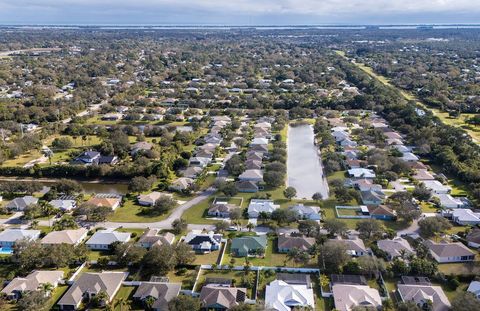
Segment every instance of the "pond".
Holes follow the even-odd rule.
[[[288,130],[287,151],[287,186],[293,187],[297,190],[297,194],[296,198],[301,199],[311,199],[313,194],[318,192],[322,194],[323,199],[327,199],[329,194],[328,185],[323,173],[323,167],[321,161],[320,153],[314,143],[314,134],[312,125],[305,124],[303,125],[289,126]]]

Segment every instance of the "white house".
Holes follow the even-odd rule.
[[[75,200],[65,199],[67,200],[57,199],[49,202],[49,204],[55,208],[59,209],[63,211],[68,211],[72,210],[76,208],[76,202]]]
[[[461,208],[465,207],[465,203],[461,200],[457,198],[453,197],[449,194],[438,194],[434,196],[439,199],[441,207],[449,209],[454,209]]]
[[[312,206],[301,204],[297,204],[291,207],[288,209],[292,210],[297,213],[298,217],[301,219],[317,220],[321,220],[320,209],[320,207],[316,206]]]
[[[431,190],[433,194],[446,194],[450,193],[452,189],[450,186],[446,186],[436,180],[424,180],[423,183],[427,189]]]
[[[437,243],[429,240],[424,243],[429,250],[432,256],[438,263],[457,262],[470,262],[475,260],[475,253],[471,251],[468,247],[459,242],[453,243],[447,243],[443,242]]]
[[[480,299],[480,282],[478,281],[472,281],[467,289],[467,291],[472,293],[473,294],[478,298],[476,299]]]
[[[431,305],[430,310],[435,311],[446,311],[450,310],[451,305],[447,297],[440,286],[436,286],[419,284],[398,284],[397,288],[397,292],[400,299],[405,302],[410,301],[414,302],[423,310],[427,305]]]
[[[94,233],[86,243],[85,243],[87,247],[93,250],[106,250],[110,249],[111,245],[117,242],[121,243],[125,243],[129,241],[131,234],[127,232],[123,232],[113,231],[116,229],[107,229],[105,230],[100,230]]]
[[[258,218],[259,214],[263,212],[270,214],[275,210],[281,207],[278,205],[274,204],[274,201],[270,200],[268,200],[252,199],[248,207],[248,212],[249,218]]]
[[[460,225],[469,225],[474,226],[480,224],[480,213],[476,213],[471,210],[472,209],[454,209],[451,213],[452,217],[452,221]]]
[[[14,229],[7,229],[1,232],[0,233],[0,247],[5,248],[13,247],[17,241],[24,240],[28,240],[30,241],[38,239],[40,235],[41,231],[39,230]]]
[[[370,178],[372,179],[376,177],[376,175],[374,171],[370,169],[360,168],[353,168],[355,169],[350,169],[348,170],[348,174],[350,177],[359,178]]]
[[[305,285],[296,285],[288,284],[281,280],[275,280],[266,286],[265,303],[266,309],[271,310],[269,309],[280,311],[290,311],[294,308],[299,308],[314,309],[314,296],[312,288],[309,288]]]

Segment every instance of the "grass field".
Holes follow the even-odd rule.
[[[168,217],[169,213],[158,215],[151,215],[142,213],[143,208],[139,205],[135,204],[134,200],[127,199],[122,206],[118,207],[114,212],[114,213],[108,216],[108,220],[114,222],[128,222],[132,223],[149,222],[155,222],[163,220]]]

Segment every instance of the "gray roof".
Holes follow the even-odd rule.
[[[6,206],[7,209],[23,209],[27,206],[31,205],[32,204],[36,204],[38,201],[38,199],[32,196],[23,196],[25,197],[20,197],[16,198],[9,202]]]
[[[94,245],[92,244],[101,245],[109,245],[115,242],[127,242],[130,238],[130,233],[126,232],[127,233],[115,231],[108,229],[106,230],[100,230],[94,233],[90,239],[85,243],[88,245]]]
[[[108,296],[110,300],[114,297],[123,282],[126,278],[128,274],[127,272],[103,272],[99,273],[84,273],[78,278],[58,302],[59,305],[72,305],[77,306],[82,301],[83,295],[86,292],[98,294],[100,291],[104,291]]]
[[[56,284],[63,278],[64,272],[62,271],[44,271],[36,270],[31,273],[25,277],[16,277],[9,283],[5,287],[1,292],[5,294],[10,295],[16,292],[34,291],[37,290],[40,285],[48,283],[52,284]]]
[[[3,242],[15,242],[23,239],[27,239],[31,240],[36,239],[40,236],[41,231],[39,230],[35,230],[15,229],[7,229],[1,232],[0,233],[0,241]]]
[[[146,299],[148,297],[152,297],[156,299],[152,307],[153,309],[164,310],[168,310],[168,302],[174,298],[178,296],[181,288],[181,283],[171,283],[149,282],[142,282],[138,288],[133,296],[134,298],[142,300]]]
[[[433,253],[440,257],[444,257],[467,256],[471,256],[476,254],[467,247],[460,242],[450,243],[436,243],[430,240],[429,240],[424,243],[429,249]]]

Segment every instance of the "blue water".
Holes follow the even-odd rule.
[[[5,255],[9,255],[13,253],[13,249],[9,247],[1,247],[0,250],[0,254]]]

